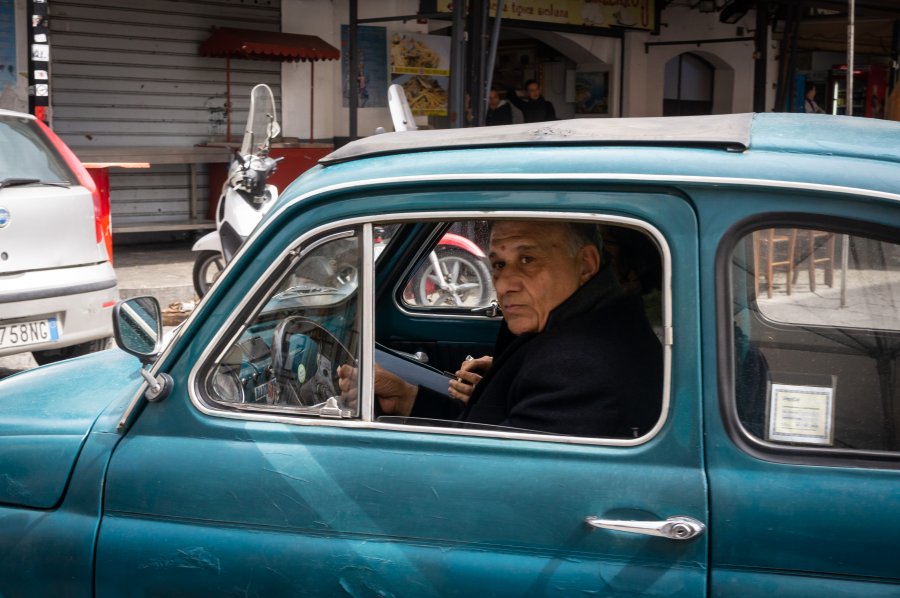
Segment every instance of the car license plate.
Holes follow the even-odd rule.
[[[59,334],[56,317],[47,319],[6,324],[0,323],[0,348],[6,348],[22,346],[58,340]]]

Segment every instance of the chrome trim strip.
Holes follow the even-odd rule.
[[[311,197],[353,189],[365,190],[374,187],[411,183],[458,182],[489,182],[498,183],[526,181],[549,182],[634,182],[667,184],[690,183],[697,184],[780,188],[810,190],[834,193],[859,194],[891,200],[900,201],[900,194],[852,187],[795,181],[731,177],[621,173],[553,173],[543,174],[521,173],[491,173],[487,174],[457,174],[413,175],[340,183],[313,190],[288,200],[266,219],[254,232],[242,248],[274,222],[280,213],[292,207],[297,203]]]
[[[0,294],[0,304],[31,300],[43,299],[68,296],[93,292],[115,288],[117,284],[117,280],[113,278],[105,280],[88,283],[84,283],[62,287],[56,287],[48,289],[24,291],[12,293]]]
[[[361,300],[362,308],[361,361],[358,365],[361,369],[361,376],[358,389],[362,421],[372,422],[375,418],[374,399],[374,372],[371,366],[374,362],[375,333],[374,316],[374,241],[373,226],[371,222],[363,224],[362,239],[362,270],[358,290],[362,295]],[[373,397],[370,401],[363,400],[363,397]]]
[[[494,432],[453,428],[418,428],[406,425],[380,423],[375,421],[306,419],[262,413],[232,412],[210,407],[201,397],[201,390],[198,385],[199,370],[213,359],[213,349],[222,345],[225,330],[234,325],[232,321],[224,323],[208,347],[201,353],[189,376],[188,391],[191,401],[198,410],[206,415],[235,419],[300,425],[345,427],[470,436],[608,446],[632,446],[645,443],[654,437],[668,420],[670,400],[672,345],[663,345],[664,367],[664,387],[661,417],[648,433],[636,439],[589,438],[570,436],[553,436],[537,433]],[[581,220],[629,223],[649,233],[659,245],[663,260],[664,326],[672,327],[671,288],[671,252],[660,231],[648,223],[633,218],[580,212],[498,211],[470,211],[417,212],[390,216],[389,221],[394,222],[433,220],[484,219],[489,218],[559,220],[572,221]],[[331,230],[355,227],[382,220],[377,214],[324,224],[300,236],[297,242],[284,251],[268,268],[232,313],[240,314],[245,311],[251,298],[257,295],[276,267],[293,251],[307,240]],[[363,343],[367,334],[374,341],[374,318],[371,314],[363,329]],[[374,342],[368,347],[373,356],[360,364],[363,369],[363,384],[374,384],[374,380],[366,381],[365,373],[374,356]],[[374,411],[374,399],[366,405],[365,397],[374,397],[369,391],[363,398],[364,409]],[[231,341],[238,337],[246,324],[246,320]],[[322,242],[342,233],[323,237]],[[367,266],[370,276],[374,277],[374,272]],[[372,296],[368,302],[375,302]]]

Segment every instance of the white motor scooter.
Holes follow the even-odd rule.
[[[266,84],[258,84],[252,90],[248,119],[240,151],[236,153],[221,192],[216,213],[216,230],[200,238],[191,249],[198,253],[193,270],[193,282],[196,293],[203,297],[224,268],[278,197],[278,188],[267,183],[268,178],[276,169],[278,160],[269,157],[270,142],[280,133],[273,93]]]

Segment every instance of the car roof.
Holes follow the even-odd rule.
[[[322,158],[319,163],[327,165],[378,156],[430,151],[521,146],[628,146],[706,148],[737,152],[760,150],[793,153],[835,155],[900,162],[900,124],[868,118],[782,113],[665,117],[579,119],[503,126],[439,130],[423,130],[380,134],[355,141]]]

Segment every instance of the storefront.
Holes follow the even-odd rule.
[[[409,84],[420,107],[419,125],[450,127],[449,82],[453,76],[450,57],[451,1],[383,0],[374,3],[355,0],[146,0],[139,4],[103,0],[0,0],[0,97],[0,107],[35,111],[42,103],[54,128],[84,161],[147,167],[108,169],[114,230],[191,230],[208,226],[209,198],[218,191],[208,172],[223,169],[230,159],[227,140],[228,116],[239,133],[253,84],[266,83],[274,90],[289,151],[303,146],[309,164],[336,140],[373,134],[377,128],[392,129],[385,93],[390,82]],[[752,1],[660,2],[653,0],[552,1],[525,0],[504,3],[491,78],[498,88],[522,88],[527,79],[537,80],[561,119],[786,110],[807,81],[819,86],[819,103],[840,113],[840,67],[846,63],[846,26],[837,28],[835,47],[825,46],[823,29],[834,15],[788,20],[788,2],[772,2],[761,29]],[[200,47],[215,28],[236,27],[267,33],[312,35],[340,51],[341,59],[311,69],[309,63],[253,60],[254,56],[201,55]],[[891,69],[900,9],[894,2],[870,0],[862,4],[879,8],[879,30],[871,30],[872,15],[861,13],[861,41],[856,70],[865,71],[867,79],[854,88],[863,114],[877,115],[896,72]],[[350,73],[348,35],[351,11],[356,11],[361,60]],[[463,80],[470,91],[474,81],[485,82],[488,67],[468,56]],[[281,187],[304,167],[286,165],[279,172]],[[497,2],[469,2],[493,17]],[[483,39],[490,40],[493,18],[480,23]],[[350,87],[360,90],[351,111]],[[435,54],[424,61],[419,44]],[[791,34],[801,32],[793,52]]]

